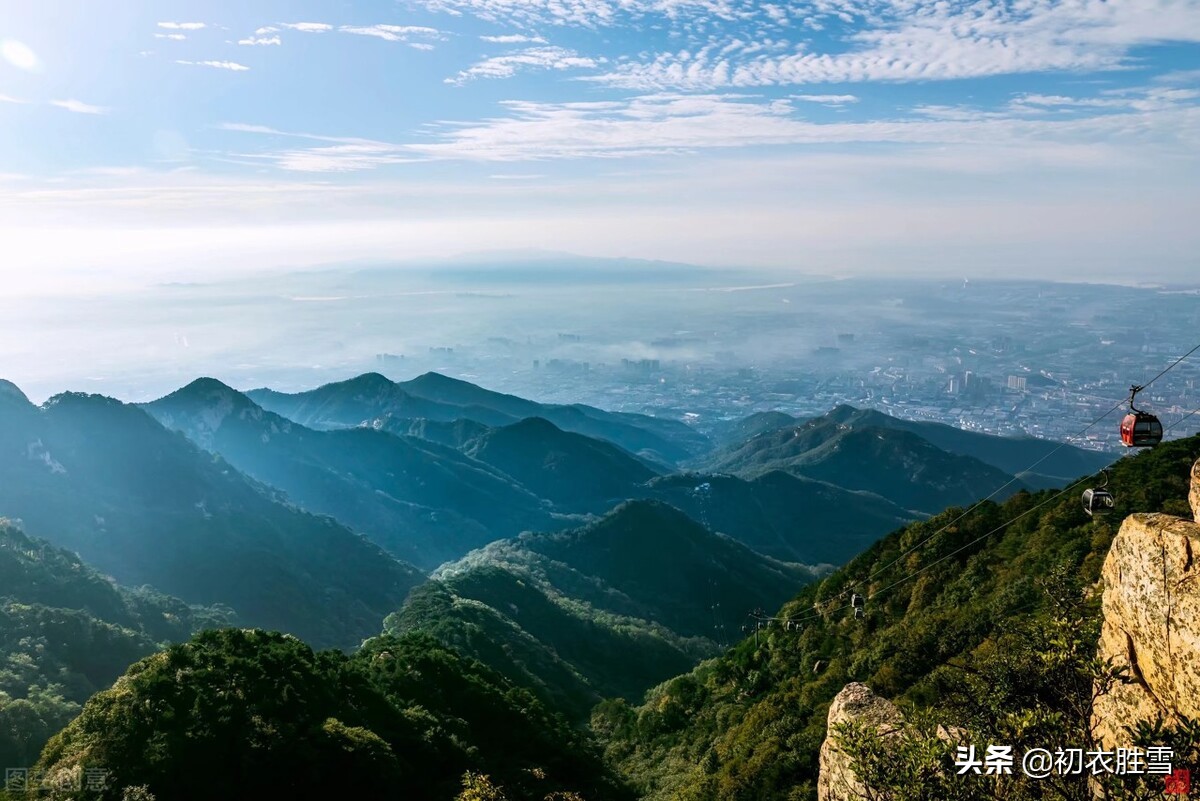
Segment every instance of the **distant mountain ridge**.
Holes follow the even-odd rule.
[[[309,427],[348,427],[383,417],[450,422],[463,419],[498,427],[529,417],[542,417],[564,430],[610,441],[627,450],[659,462],[672,463],[700,454],[708,448],[707,438],[681,422],[638,414],[609,412],[585,405],[543,404],[490,390],[436,373],[427,373],[405,382],[393,382],[378,373],[368,373],[346,381],[333,383],[305,392],[286,394],[267,389],[252,390],[245,394],[264,408]]]
[[[181,431],[200,446],[219,454],[246,473],[287,493],[289,498],[310,511],[330,515],[361,532],[394,555],[429,569],[493,540],[551,524],[551,514],[539,498],[486,462],[470,459],[458,450],[416,437],[395,435],[368,426],[349,429],[313,430],[259,407],[252,399],[213,379],[199,379],[181,390],[142,406],[165,426]]]
[[[833,413],[804,423],[764,432],[714,453],[698,464],[704,469],[754,477],[776,469],[824,481],[846,489],[873,492],[904,508],[929,515],[948,506],[969,504],[1004,488],[997,497],[1002,499],[1028,486],[1010,475],[974,457],[946,451],[913,432],[899,428],[842,421],[842,415]]]
[[[40,407],[5,396],[0,403],[0,515],[21,519],[27,532],[79,553],[88,563],[130,585],[148,584],[195,604],[227,603],[246,622],[292,632],[318,644],[353,646],[377,629],[378,620],[400,604],[410,588],[423,579],[419,571],[386,555],[382,550],[332,519],[307,514],[279,501],[278,493],[242,475],[229,464],[165,428],[143,410],[105,397],[69,393],[56,396]]]

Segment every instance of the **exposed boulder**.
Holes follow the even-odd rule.
[[[1124,727],[1161,716],[1168,724],[1180,716],[1200,718],[1200,524],[1166,514],[1135,514],[1125,519],[1103,566],[1103,621],[1098,651],[1100,658],[1128,668],[1130,683],[1118,685],[1096,702],[1092,721],[1099,739],[1107,749],[1130,745],[1130,738]],[[1200,513],[1200,479],[1194,467],[1191,494],[1192,505]]]
[[[901,731],[904,723],[903,716],[893,703],[876,695],[867,685],[858,682],[849,684],[834,698],[828,713],[826,738],[820,750],[819,761],[820,770],[817,789],[818,801],[858,801],[869,798],[868,791],[853,770],[851,757],[837,743],[836,726],[846,723],[864,723],[874,727],[884,736]]]

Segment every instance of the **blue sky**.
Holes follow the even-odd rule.
[[[358,259],[406,259],[481,250],[533,247],[811,272],[978,275],[1114,280],[1185,280],[1199,276],[1200,1],[1178,0],[813,0],[767,3],[738,0],[415,0],[411,2],[0,2],[0,221],[12,291],[160,278],[199,278],[242,269],[306,266]]]

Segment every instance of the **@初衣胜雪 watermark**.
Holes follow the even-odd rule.
[[[85,768],[73,771],[69,770],[55,771],[53,775],[43,770],[32,768],[5,768],[5,781],[3,789],[11,794],[49,790],[70,791],[68,790],[100,792],[109,786],[109,770],[100,768]]]
[[[1190,770],[1174,767],[1172,763],[1174,756],[1172,749],[1164,746],[1151,746],[1144,748],[1119,748],[1111,750],[1086,750],[1078,748],[1030,748],[1018,757],[1012,746],[988,745],[981,754],[974,745],[957,746],[953,763],[958,775],[1012,775],[1018,770],[1029,778],[1042,779],[1052,776],[1110,775],[1117,776],[1162,776],[1165,784],[1164,793],[1185,795],[1190,792]]]

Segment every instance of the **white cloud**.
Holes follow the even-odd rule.
[[[817,103],[830,106],[834,106],[857,103],[859,100],[858,96],[847,94],[799,94],[790,96],[794,99],[806,102]]]
[[[24,105],[29,103],[29,101],[13,97],[8,95],[0,94],[0,102],[7,103],[16,104],[20,104]]]
[[[983,140],[1001,146],[1027,147],[1037,142],[1078,145],[1124,138],[1152,141],[1181,152],[1200,145],[1200,106],[1178,100],[1148,112],[1108,113],[1082,117],[1030,119],[1018,113],[989,112],[953,107],[921,107],[917,116],[891,120],[833,123],[817,123],[797,118],[790,102],[735,95],[699,95],[657,94],[623,100],[556,103],[512,101],[504,104],[510,115],[447,128],[440,142],[410,144],[407,149],[430,157],[490,161],[514,161],[565,158],[610,158],[693,152],[700,149],[766,146],[881,143],[912,145],[966,145]]]
[[[387,41],[399,42],[406,41],[411,37],[441,37],[441,32],[434,28],[419,26],[401,26],[386,24],[379,24],[370,26],[353,26],[343,25],[338,29],[342,32],[351,34],[376,37]]]
[[[711,32],[700,47],[658,53],[625,62],[597,79],[609,85],[632,89],[686,88],[704,90],[732,87],[873,81],[927,81],[1051,71],[1090,71],[1126,68],[1139,65],[1130,53],[1139,46],[1169,42],[1200,43],[1200,3],[1173,0],[1076,0],[1070,3],[1047,0],[877,0],[868,4],[853,0],[820,0],[812,3],[818,25],[823,20],[843,31],[828,49],[818,49],[802,31],[774,21],[763,5],[755,11],[731,0],[730,16],[752,18],[759,27],[753,40],[785,42],[784,52],[752,53],[744,48],[725,49],[721,44],[734,44],[743,32],[713,28],[705,16]],[[620,11],[641,8],[643,13],[668,13],[648,0],[633,0]],[[666,16],[673,32],[688,33],[690,28]],[[682,14],[700,14],[695,5],[684,4]]]
[[[487,58],[458,73],[454,78],[446,78],[445,82],[460,85],[470,80],[481,78],[509,78],[521,71],[533,69],[565,70],[596,67],[605,60],[581,56],[574,51],[554,46],[528,48],[518,52]]]
[[[236,62],[211,60],[203,61],[177,60],[175,63],[183,65],[202,66],[238,72],[243,71],[249,71],[249,67]]]
[[[257,36],[264,36],[268,34],[274,33],[278,31],[278,28],[271,26],[264,26],[255,30],[254,35]]]
[[[40,66],[40,61],[34,51],[27,45],[22,42],[11,39],[0,40],[0,57],[16,68],[30,72],[38,70]]]
[[[186,40],[186,34],[169,34],[155,33],[154,38],[178,41]]]
[[[50,105],[76,113],[95,115],[108,114],[108,109],[101,107],[85,103],[81,101],[73,99],[67,99],[65,100],[54,100],[48,101]]]
[[[280,23],[281,27],[297,31],[311,33],[323,33],[333,30],[333,26],[327,23],[305,22],[300,22],[296,23]]]
[[[485,42],[507,44],[518,44],[522,43],[535,44],[546,44],[547,40],[540,36],[533,36],[518,34],[510,35],[481,35],[479,38]]]
[[[1027,158],[1029,153],[1052,153],[1059,166],[1076,163],[1115,165],[1115,153],[1124,148],[1167,153],[1191,159],[1200,144],[1200,98],[1156,95],[1161,86],[1130,94],[1123,109],[1085,109],[1086,114],[1063,116],[1048,108],[1036,114],[1026,105],[995,112],[956,106],[921,106],[899,119],[852,122],[813,122],[799,117],[793,101],[732,94],[685,95],[655,94],[614,101],[561,102],[508,101],[502,104],[506,114],[477,122],[445,123],[428,131],[433,141],[390,142],[287,132],[256,125],[226,124],[224,130],[303,139],[322,143],[312,147],[296,146],[235,153],[243,161],[272,164],[280,169],[309,172],[348,172],[425,160],[508,162],[682,155],[704,150],[764,147],[797,149],[816,145],[890,144],[915,149],[969,148],[985,141],[994,152]],[[955,167],[960,172],[969,171],[970,161]]]
[[[158,22],[158,27],[170,30],[199,30],[207,27],[206,23],[200,22],[174,22],[168,21],[166,22]]]
[[[245,46],[262,46],[281,45],[281,38],[277,35],[271,36],[253,36],[238,40],[237,44]]]

